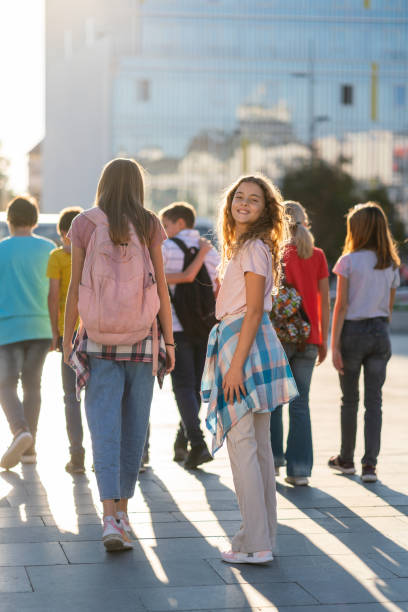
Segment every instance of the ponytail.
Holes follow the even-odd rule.
[[[314,238],[307,226],[308,222],[308,216],[304,208],[300,203],[292,201],[287,201],[283,202],[284,208],[289,224],[292,240],[296,248],[298,256],[302,259],[307,259],[311,257],[313,253],[314,243]]]

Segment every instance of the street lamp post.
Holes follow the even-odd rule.
[[[329,117],[325,115],[321,115],[315,116],[315,67],[313,47],[312,42],[309,43],[308,64],[308,69],[305,71],[291,73],[291,76],[298,78],[303,78],[307,79],[308,87],[308,145],[310,152],[312,162],[316,156],[315,146],[314,145],[316,128],[316,124],[322,122],[329,121]]]

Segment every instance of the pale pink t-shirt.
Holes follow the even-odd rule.
[[[236,255],[231,259],[227,265],[216,303],[216,317],[219,321],[226,316],[241,313],[245,313],[247,308],[246,303],[245,272],[252,272],[261,275],[265,277],[264,311],[270,312],[272,308],[272,293],[273,285],[272,262],[272,256],[269,249],[262,240],[258,239],[246,242]]]

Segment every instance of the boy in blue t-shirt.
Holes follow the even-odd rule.
[[[53,241],[32,234],[38,220],[38,205],[31,197],[17,197],[8,204],[7,211],[7,221],[11,236],[0,241],[0,358],[0,403],[8,421],[13,435],[13,441],[0,460],[0,467],[10,469],[20,461],[24,463],[36,463],[35,441],[41,401],[41,377],[46,356],[50,348],[52,336],[47,304],[48,286],[46,271],[50,251],[55,247]],[[18,383],[21,378],[23,393],[23,402],[19,398],[17,392]]]

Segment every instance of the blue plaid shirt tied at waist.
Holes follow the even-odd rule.
[[[229,404],[225,401],[222,385],[223,379],[228,371],[237,346],[244,316],[241,314],[225,318],[211,330],[208,343],[206,360],[201,387],[202,400],[209,403],[206,421],[207,427],[213,435],[212,450],[213,454],[221,447],[227,433],[248,411],[257,412],[271,412],[278,406],[288,402],[298,395],[296,384],[285,353],[267,314],[264,314],[256,336],[244,365],[244,383],[247,395],[239,402],[235,400],[233,404]]]

